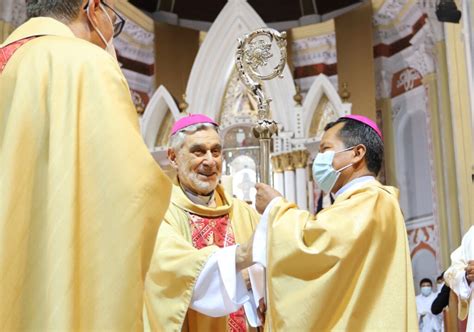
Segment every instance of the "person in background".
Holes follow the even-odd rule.
[[[436,293],[440,293],[441,290],[445,283],[444,282],[443,274],[444,272],[439,276],[437,277],[436,282]]]
[[[437,279],[437,295],[433,302],[431,306],[431,311],[434,316],[435,314],[442,331],[444,330],[444,317],[443,310],[448,306],[449,302],[450,292],[450,288],[444,283],[443,272]]]
[[[431,307],[436,295],[432,290],[433,285],[431,279],[425,278],[420,281],[420,294],[416,296],[416,302],[418,318],[420,332],[424,332],[441,331],[441,326],[438,324],[437,319],[431,312]]]

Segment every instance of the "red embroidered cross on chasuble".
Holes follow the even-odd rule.
[[[235,245],[235,238],[232,226],[229,220],[229,215],[226,215],[214,218],[207,218],[189,213],[189,221],[191,229],[192,239],[193,246],[198,250],[211,245],[215,245],[221,248]],[[231,332],[247,332],[246,319],[243,307],[237,311],[229,315],[228,324],[228,330]]]

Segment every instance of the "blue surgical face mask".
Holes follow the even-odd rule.
[[[430,295],[432,291],[432,288],[428,286],[423,286],[425,287],[421,287],[421,291],[422,295],[426,297]]]
[[[353,165],[352,163],[339,169],[340,170],[335,170],[332,165],[335,154],[351,150],[353,147],[349,148],[337,152],[333,151],[327,151],[322,153],[318,153],[313,163],[312,171],[313,173],[313,177],[317,184],[320,189],[325,193],[329,193],[334,186],[338,178],[343,170]]]

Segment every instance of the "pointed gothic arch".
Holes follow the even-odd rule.
[[[309,137],[310,130],[312,123],[314,126],[313,120],[315,116],[323,117],[323,114],[315,114],[318,112],[324,111],[324,107],[320,107],[320,102],[326,100],[332,107],[330,108],[337,112],[335,119],[351,113],[351,104],[347,103],[343,103],[337,91],[332,84],[327,76],[321,73],[314,81],[311,86],[304,100],[303,107],[303,120],[305,137]]]
[[[192,113],[203,113],[218,120],[226,87],[234,67],[234,59],[238,38],[251,31],[265,26],[264,22],[246,0],[229,0],[214,22],[201,46],[193,66],[188,83],[186,92]],[[294,118],[289,111],[294,108],[292,98],[295,93],[295,89],[291,73],[287,66],[283,73],[284,79],[276,79],[264,83],[269,96],[273,101],[271,105],[273,117],[277,122],[289,124],[289,130],[293,129]]]
[[[165,120],[170,112],[171,117],[174,121],[180,117],[180,112],[173,98],[167,89],[162,84],[154,94],[149,103],[144,113],[141,123],[141,132],[148,149],[152,150],[155,146],[157,139],[159,133],[162,129],[169,121],[165,121]]]

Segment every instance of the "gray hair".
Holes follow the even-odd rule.
[[[177,151],[183,147],[186,136],[187,135],[192,134],[196,132],[201,130],[205,130],[209,128],[214,129],[218,134],[219,132],[219,127],[211,123],[200,123],[198,124],[191,125],[187,127],[186,127],[172,135],[170,138],[169,143],[169,147],[173,149],[175,151]]]
[[[43,16],[48,17],[52,17],[57,19],[65,23],[68,23],[74,20],[78,17],[83,1],[84,0],[26,0],[26,6],[27,14],[28,18],[39,17]]]

